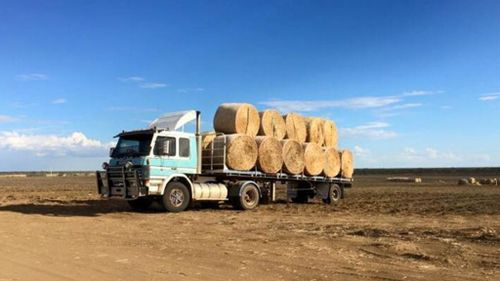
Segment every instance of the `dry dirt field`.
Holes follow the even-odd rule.
[[[256,211],[239,212],[224,206],[219,209],[196,209],[176,214],[156,212],[131,212],[125,202],[100,200],[95,193],[93,177],[57,177],[0,178],[0,280],[294,280],[500,280],[500,187],[489,186],[473,187],[459,187],[455,185],[457,178],[436,175],[423,177],[424,184],[387,183],[384,176],[358,176],[354,188],[348,190],[347,198],[338,206],[329,206],[321,203],[297,204],[278,203],[260,206]]]

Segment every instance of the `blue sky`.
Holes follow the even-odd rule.
[[[204,130],[209,130],[215,109],[221,102],[251,102],[261,109],[272,107],[285,111],[299,111],[305,115],[329,117],[336,121],[341,137],[340,146],[355,151],[357,167],[421,167],[500,166],[499,125],[500,118],[500,1],[2,1],[0,13],[0,171],[23,170],[60,170],[97,169],[106,158],[113,135],[120,130],[146,127],[148,122],[164,112],[197,109],[203,112]]]

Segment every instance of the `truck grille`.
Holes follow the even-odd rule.
[[[114,167],[109,167],[107,171],[103,173],[98,173],[98,185],[99,193],[105,196],[113,197],[134,198],[143,195],[147,195],[147,188],[143,184],[144,178],[142,168],[141,166],[135,166],[129,169],[126,169],[122,166],[112,166]]]

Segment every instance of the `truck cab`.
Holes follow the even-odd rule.
[[[176,182],[184,186],[175,191],[172,198],[176,197],[175,202],[170,202],[174,205],[187,202],[187,198],[179,198],[190,196],[193,180],[200,171],[199,146],[199,130],[195,133],[184,132],[183,127],[188,123],[200,117],[198,111],[186,111],[166,114],[157,119],[150,124],[148,129],[128,131],[123,131],[117,135],[118,141],[116,147],[110,150],[110,163],[103,163],[103,171],[97,171],[97,179],[98,193],[105,197],[118,197],[127,199],[132,207],[137,208],[147,207],[155,197],[163,196],[169,182]]]

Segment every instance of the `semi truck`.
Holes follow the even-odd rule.
[[[180,212],[197,203],[217,204],[226,202],[241,210],[250,210],[255,208],[261,203],[268,203],[276,200],[277,187],[286,188],[287,199],[297,203],[305,203],[315,197],[321,198],[324,203],[335,204],[344,197],[345,189],[352,187],[353,179],[336,177],[297,175],[291,175],[281,171],[274,174],[267,174],[255,169],[248,171],[238,171],[229,169],[225,163],[226,137],[218,138],[205,147],[202,145],[201,124],[201,112],[193,110],[165,114],[153,121],[146,129],[123,131],[115,136],[118,140],[116,146],[110,149],[110,161],[102,163],[102,171],[96,171],[97,191],[104,198],[120,198],[126,200],[133,209],[139,210],[149,208],[152,203],[156,201],[168,212]],[[185,127],[194,122],[194,132],[185,131]],[[211,157],[201,157],[207,154]]]

